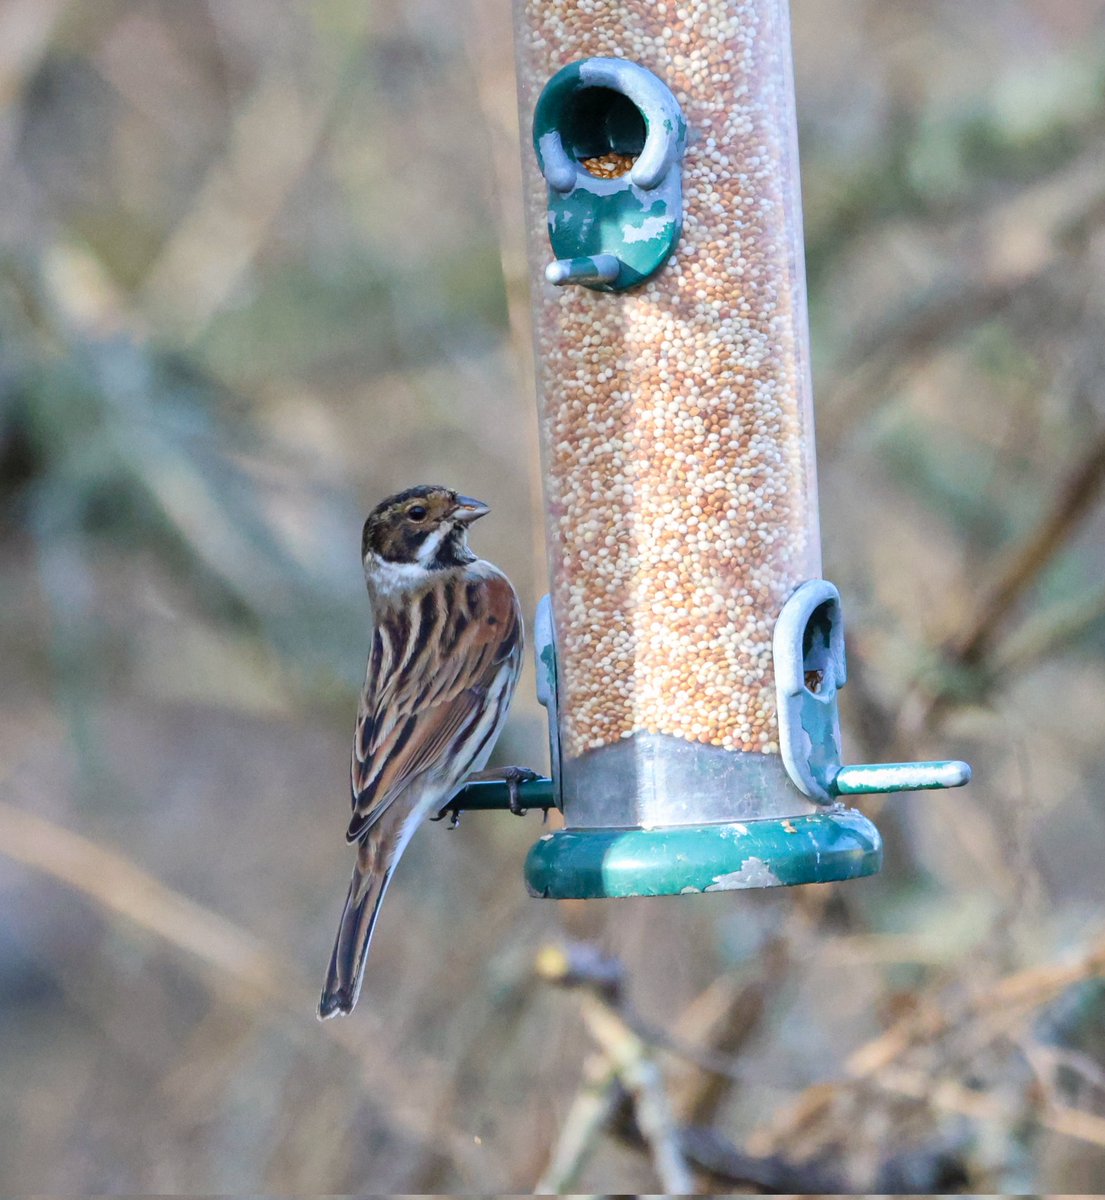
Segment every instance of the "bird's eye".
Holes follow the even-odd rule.
[[[421,521],[425,519],[428,514],[428,510],[424,506],[416,505],[408,509],[408,516],[415,521]]]

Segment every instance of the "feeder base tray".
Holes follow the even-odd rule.
[[[839,881],[874,875],[882,866],[882,844],[877,828],[859,811],[839,808],[804,816],[751,820],[746,822],[644,829],[565,829],[544,836],[531,848],[525,866],[526,886],[532,896],[560,899],[671,895]]]

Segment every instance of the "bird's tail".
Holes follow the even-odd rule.
[[[320,1021],[339,1014],[346,1015],[353,1011],[360,993],[370,941],[379,912],[379,907],[391,876],[391,868],[380,861],[384,856],[378,852],[381,829],[373,828],[361,845],[347,896],[318,1009]]]

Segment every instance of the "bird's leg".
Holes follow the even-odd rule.
[[[468,777],[466,782],[504,782],[508,788],[510,812],[518,816],[524,815],[527,810],[522,806],[518,793],[519,785],[542,778],[538,773],[528,768],[519,766],[507,766],[487,769],[474,773]]]

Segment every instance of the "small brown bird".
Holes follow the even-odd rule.
[[[468,549],[468,525],[488,513],[488,505],[440,486],[422,485],[384,499],[369,515],[363,529],[362,557],[375,627],[356,724],[351,769],[353,814],[346,841],[358,844],[357,860],[318,1009],[319,1019],[350,1013],[358,1000],[370,941],[382,899],[398,859],[421,820],[439,813],[471,774],[484,766],[503,724],[517,681],[523,652],[523,627],[518,597],[505,575]]]

